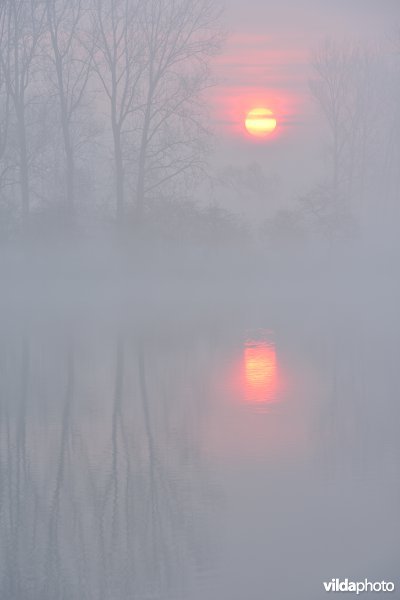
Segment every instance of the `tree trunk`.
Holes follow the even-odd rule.
[[[21,197],[22,219],[22,226],[24,233],[27,233],[29,228],[30,208],[29,172],[29,164],[27,150],[27,145],[24,106],[18,106],[16,111],[18,134],[19,149],[20,171],[20,183]]]
[[[138,164],[138,174],[136,196],[136,216],[139,224],[142,222],[144,213],[145,197],[145,180],[146,162],[147,152],[148,136],[150,124],[150,104],[151,100],[149,97],[147,104],[141,140]]]
[[[143,219],[145,195],[145,175],[146,157],[146,153],[145,146],[141,144],[141,146],[138,164],[138,178],[137,182],[136,203],[136,214],[138,223],[141,223]]]
[[[116,213],[117,225],[120,230],[123,226],[125,209],[124,202],[124,172],[121,142],[121,136],[120,129],[113,118],[112,129],[113,133],[114,149],[115,175],[116,203]]]
[[[61,122],[65,157],[65,179],[66,191],[65,212],[66,224],[68,229],[73,228],[75,217],[75,174],[74,153],[71,140],[70,127],[70,120],[68,112],[67,99],[65,95],[63,65],[60,57],[56,39],[53,36],[53,47],[55,56],[58,85],[58,91],[60,103]]]
[[[333,189],[333,193],[335,204],[338,200],[339,173],[339,141],[338,127],[335,125],[333,133]]]
[[[63,119],[63,128],[64,147],[66,163],[65,171],[66,181],[66,212],[67,226],[68,228],[73,227],[75,216],[75,171],[73,150],[70,138],[69,125],[64,114]]]

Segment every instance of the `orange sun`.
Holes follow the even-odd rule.
[[[277,124],[276,120],[273,115],[272,111],[266,108],[254,108],[248,112],[245,121],[245,126],[249,134],[258,137],[265,137],[271,134],[275,129]]]

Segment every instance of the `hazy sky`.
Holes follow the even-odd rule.
[[[215,62],[215,72],[220,83],[211,93],[211,112],[218,135],[217,163],[245,164],[255,160],[284,180],[286,171],[291,173],[291,180],[284,183],[282,194],[288,199],[294,189],[306,188],[311,173],[321,166],[320,148],[325,134],[317,109],[309,93],[308,84],[311,74],[309,63],[311,50],[324,38],[382,40],[394,35],[397,25],[400,30],[400,0],[230,0],[226,0],[224,22],[228,35],[222,54]],[[260,142],[246,133],[243,120],[249,109],[265,105],[277,116],[278,126],[273,136]]]
[[[226,4],[225,20],[228,36],[222,54],[217,61],[216,71],[221,84],[214,97],[218,124],[235,125],[240,113],[260,102],[269,103],[280,119],[280,125],[304,123],[303,102],[308,103],[309,58],[311,50],[324,38],[381,40],[393,36],[397,24],[400,29],[400,0],[277,0],[229,0]]]

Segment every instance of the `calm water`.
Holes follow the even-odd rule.
[[[240,600],[312,600],[326,597],[321,582],[334,578],[396,580],[399,551],[399,334],[378,316],[354,317],[328,311],[318,317],[310,310],[288,319],[282,311],[269,316],[268,311],[243,311],[238,315],[195,313],[174,322],[149,318],[142,326],[124,319],[33,319],[4,322],[1,326],[0,483],[0,597],[5,600],[164,599]]]

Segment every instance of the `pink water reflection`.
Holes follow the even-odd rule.
[[[250,337],[246,340],[242,358],[241,371],[242,393],[244,402],[252,404],[261,404],[275,402],[277,398],[277,394],[279,386],[278,368],[278,364],[275,346],[272,341],[265,338]]]

